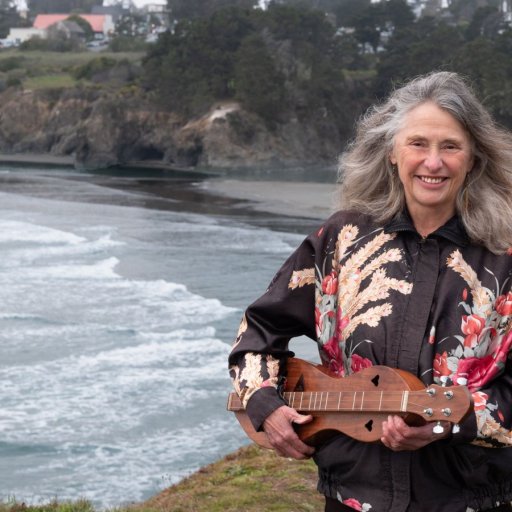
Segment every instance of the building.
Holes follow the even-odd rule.
[[[115,26],[111,15],[78,14],[78,16],[89,23],[96,37],[102,38],[107,37],[114,33]],[[39,14],[36,18],[32,26],[37,29],[46,30],[52,25],[59,22],[64,21],[73,14]]]
[[[6,40],[12,43],[13,45],[18,46],[22,43],[34,37],[39,37],[45,39],[47,36],[47,30],[37,29],[33,27],[24,27],[22,28],[11,28],[7,37]]]
[[[99,15],[110,15],[112,18],[114,24],[116,24],[120,18],[128,12],[129,12],[129,9],[125,9],[121,4],[102,6],[93,6],[90,14]]]
[[[501,12],[503,13],[504,21],[510,24],[512,23],[512,0],[503,0],[501,3]]]

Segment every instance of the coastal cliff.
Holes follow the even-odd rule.
[[[157,163],[171,167],[231,168],[250,167],[262,168],[324,162],[333,163],[341,148],[338,131],[328,115],[321,113],[314,119],[302,122],[292,115],[285,121],[270,127],[255,114],[243,110],[237,102],[218,102],[202,115],[192,119],[186,119],[176,113],[158,110],[154,103],[139,94],[128,91],[124,94],[92,88],[71,88],[67,89],[33,91],[9,89],[0,95],[0,152],[6,154],[46,153],[58,156],[72,156],[78,169],[94,169],[140,162]]]

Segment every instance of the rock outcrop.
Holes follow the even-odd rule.
[[[219,103],[201,117],[191,120],[184,119],[176,114],[160,111],[150,102],[136,94],[121,95],[90,88],[55,91],[22,91],[9,89],[0,95],[0,153],[48,153],[56,155],[73,155],[77,168],[92,169],[141,162],[157,162],[170,167],[234,168],[241,167],[274,167],[333,162],[340,150],[340,142],[337,130],[325,115],[319,114],[313,122],[300,122],[292,116],[285,122],[270,128],[257,116],[240,108],[236,102]]]

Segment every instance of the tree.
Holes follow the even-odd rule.
[[[378,97],[386,97],[393,85],[413,77],[433,70],[446,69],[453,63],[455,56],[454,49],[464,46],[464,39],[461,30],[427,17],[421,18],[408,28],[396,31],[390,39],[386,47],[387,51],[382,53],[377,68],[377,74],[375,82],[375,91]]]
[[[142,35],[147,33],[146,17],[140,13],[135,13],[129,12],[122,15],[118,20],[116,24],[115,32],[118,36],[127,37],[139,37]]]
[[[512,31],[508,30],[496,41],[481,37],[471,41],[462,47],[455,57],[452,66],[453,70],[466,75],[471,79],[473,85],[487,107],[496,119],[507,127],[512,128],[512,64],[509,53],[512,46]]]
[[[318,10],[327,13],[335,14],[336,19],[336,26],[352,27],[355,21],[371,4],[371,0],[273,0],[270,5],[284,5],[293,8],[306,8],[310,10]]]
[[[31,15],[57,13],[90,13],[93,6],[101,6],[103,2],[100,0],[28,0],[28,5]]]
[[[232,98],[234,93],[232,85],[235,55],[243,39],[254,31],[250,11],[232,8],[218,11],[211,18],[180,22],[176,26],[173,34],[167,34],[159,40],[149,52],[144,62],[146,73],[146,87],[156,90],[161,101],[165,106],[189,113],[195,113],[208,106],[215,100]]]
[[[235,98],[241,102],[247,109],[256,113],[271,123],[279,119],[280,115],[286,108],[286,92],[284,75],[278,71],[273,60],[266,47],[265,43],[259,35],[254,34],[244,39],[237,52],[234,70],[234,84]]]
[[[411,26],[415,21],[415,17],[413,12],[405,0],[388,0],[380,4],[382,11],[381,16],[386,24],[388,21],[394,29],[404,29]]]
[[[185,20],[190,20],[210,17],[219,10],[231,7],[238,8],[253,8],[258,4],[258,0],[167,0],[167,6],[170,11],[172,19],[176,21]]]
[[[493,38],[497,36],[504,25],[504,21],[503,16],[497,8],[490,6],[481,7],[476,10],[471,21],[466,30],[466,38],[469,40],[473,40],[481,36],[489,38]]]
[[[5,38],[9,33],[10,28],[24,26],[27,24],[18,14],[14,0],[0,0],[0,38]]]
[[[67,18],[68,21],[72,21],[74,22],[84,30],[85,35],[85,39],[88,41],[93,39],[94,37],[94,32],[89,22],[88,22],[83,18],[78,15],[72,15]]]

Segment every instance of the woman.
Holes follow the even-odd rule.
[[[512,385],[512,229],[512,142],[509,134],[499,129],[462,79],[454,73],[436,72],[416,79],[394,92],[384,104],[374,108],[360,121],[354,142],[341,160],[341,210],[333,215],[317,232],[309,236],[280,269],[265,294],[246,310],[230,359],[230,372],[254,428],[265,431],[277,454],[298,459],[313,456],[319,470],[318,490],[326,496],[326,510],[458,512],[512,509],[512,449]],[[286,405],[277,390],[288,357],[293,355],[288,349],[289,338],[305,334],[317,342],[323,365],[342,378],[366,367],[380,365],[404,369],[418,376],[426,384],[448,382],[469,387],[475,406],[464,422],[452,429],[451,424],[410,426],[398,415],[383,421],[381,443],[362,443],[341,433],[315,450],[298,439],[291,425],[312,420]]]

